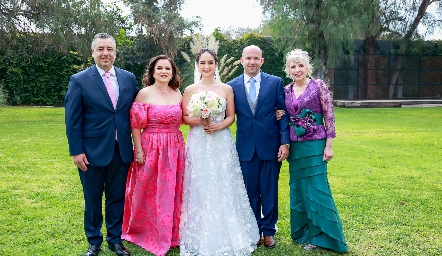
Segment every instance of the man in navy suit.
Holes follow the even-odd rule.
[[[130,164],[133,160],[133,148],[130,130],[129,114],[131,105],[139,90],[134,74],[113,66],[116,54],[116,43],[113,37],[104,33],[99,33],[94,37],[91,45],[92,55],[96,64],[72,76],[70,80],[65,98],[65,121],[70,153],[78,170],[83,189],[85,203],[84,220],[84,227],[89,246],[85,256],[93,256],[98,255],[103,238],[101,230],[103,220],[102,207],[102,195],[105,194],[105,220],[107,232],[108,247],[118,255],[130,255],[129,251],[123,246],[121,237],[126,178]]]
[[[227,83],[234,89],[234,97],[237,119],[236,144],[244,180],[250,203],[258,224],[261,233],[264,237],[264,243],[267,248],[273,248],[276,244],[274,239],[275,227],[278,217],[278,180],[282,161],[286,159],[289,153],[290,140],[289,135],[289,122],[287,114],[283,115],[281,119],[277,121],[275,109],[285,110],[284,86],[281,78],[264,73],[260,69],[265,60],[262,56],[262,51],[259,47],[252,45],[244,48],[241,59],[245,73]],[[256,245],[261,246],[261,238]]]

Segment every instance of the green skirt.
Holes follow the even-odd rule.
[[[291,142],[290,153],[288,160],[290,173],[290,214],[291,236],[294,241],[301,244],[308,243],[339,252],[347,252],[348,250],[342,226],[335,203],[333,199],[327,177],[327,163],[323,161],[323,152],[325,147],[326,139],[320,140]]]

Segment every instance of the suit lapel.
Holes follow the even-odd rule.
[[[265,98],[270,85],[269,82],[268,74],[261,72],[261,79],[259,92],[257,101],[256,102],[255,114],[258,110]]]
[[[236,85],[237,89],[235,92],[235,98],[239,99],[244,106],[249,107],[246,91],[244,83],[244,74],[243,74],[237,78]]]
[[[117,104],[116,108],[119,109],[117,108],[121,105],[120,102],[121,100],[124,96],[124,91],[127,89],[124,83],[124,76],[122,71],[121,73],[121,70],[115,67],[114,67],[116,74],[118,84],[119,88],[119,95],[117,100]]]
[[[100,91],[103,93],[110,107],[113,109],[113,105],[109,95],[107,91],[107,89],[103,81],[103,79],[100,75],[95,65],[92,67],[91,68],[91,73],[92,77]]]

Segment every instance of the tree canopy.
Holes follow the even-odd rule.
[[[269,19],[265,20],[264,33],[281,38],[279,47],[287,51],[293,48],[301,48],[310,52],[315,64],[319,67],[315,75],[321,78],[326,78],[326,68],[332,67],[336,58],[342,56],[346,49],[352,52],[354,39],[366,39],[368,53],[374,51],[370,43],[379,38],[392,38],[402,40],[406,49],[406,41],[413,37],[418,37],[417,25],[421,23],[427,28],[423,33],[430,33],[437,27],[441,25],[441,18],[437,19],[437,15],[442,15],[442,6],[440,0],[363,0],[359,1],[347,0],[336,0],[332,1],[320,0],[299,0],[295,1],[275,0],[259,0]],[[438,5],[436,15],[427,12],[427,7],[433,3]]]
[[[193,66],[177,52],[189,52],[189,44],[196,30],[202,26],[200,19],[186,20],[180,13],[186,0],[0,0],[0,89],[8,93],[13,104],[60,104],[69,76],[92,63],[90,48],[91,39],[97,32],[105,32],[114,36],[117,42],[116,66],[132,71],[137,77],[141,77],[150,58],[159,54],[168,54],[180,67],[184,84],[188,84],[193,76]],[[328,81],[327,71],[337,65],[336,61],[354,53],[366,54],[357,67],[367,71],[363,74],[358,73],[358,80],[367,85],[364,90],[366,98],[375,98],[376,85],[381,82],[370,72],[377,63],[374,58],[366,57],[379,52],[381,48],[375,43],[380,39],[396,40],[389,53],[393,55],[395,67],[391,67],[392,72],[388,74],[389,95],[391,99],[401,77],[402,54],[407,54],[410,40],[419,40],[442,26],[442,0],[292,0],[260,0],[267,18],[259,29],[215,29],[212,35],[219,41],[220,73],[225,81],[242,73],[241,68],[231,69],[241,57],[242,48],[253,43],[263,48],[264,60],[263,70],[286,79],[282,69],[285,53],[295,48],[307,50],[311,55],[316,72],[314,76]],[[361,39],[356,50],[355,39]],[[119,4],[123,4],[128,8],[120,9]],[[426,29],[417,29],[422,24]],[[29,84],[29,79],[33,79],[33,84]],[[421,40],[420,45],[426,45]],[[349,58],[345,61],[355,61]]]
[[[294,48],[300,48],[309,51],[314,62],[317,67],[315,76],[326,79],[326,68],[332,65],[335,58],[341,55],[343,46],[348,45],[354,38],[358,36],[355,27],[357,16],[354,11],[358,2],[350,0],[337,0],[333,1],[319,0],[303,0],[295,1],[273,0],[259,0],[266,11],[267,16],[271,18],[266,21],[264,31],[269,34],[280,38],[281,43],[279,47],[287,52]]]
[[[131,12],[131,16],[133,19],[135,33],[146,40],[150,41],[154,44],[159,46],[163,53],[173,58],[176,56],[179,47],[182,43],[182,39],[186,32],[192,33],[196,27],[200,26],[198,20],[188,20],[182,17],[180,13],[184,0],[124,0],[124,3],[130,7]]]
[[[116,6],[104,6],[101,0],[54,0],[50,1],[32,0],[1,0],[0,5],[0,34],[3,39],[0,43],[0,46],[4,47],[9,50],[19,36],[28,40],[30,43],[34,44],[34,51],[38,51],[43,48],[48,44],[54,44],[59,50],[66,51],[70,50],[74,46],[79,52],[90,52],[90,41],[94,34],[102,31],[102,28],[107,28],[110,34],[115,34],[119,28],[125,28],[125,22],[119,10]],[[85,44],[85,39],[89,44]]]

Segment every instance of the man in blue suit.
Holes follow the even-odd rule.
[[[102,195],[105,194],[105,220],[107,232],[108,247],[118,255],[130,255],[129,251],[123,246],[121,237],[126,178],[130,164],[133,160],[133,148],[130,130],[129,112],[133,101],[139,91],[134,74],[113,66],[116,54],[116,43],[113,37],[104,33],[99,33],[94,37],[91,45],[92,55],[96,64],[72,76],[70,80],[65,98],[65,115],[66,131],[70,152],[77,167],[83,188],[85,204],[84,219],[84,227],[89,246],[85,256],[93,256],[98,255],[103,238],[101,230],[103,220],[102,209]]]
[[[289,131],[289,122],[287,114],[283,115],[281,119],[277,121],[275,109],[285,110],[285,98],[283,82],[281,78],[264,73],[260,69],[265,60],[262,56],[262,51],[259,47],[252,45],[244,48],[241,59],[245,73],[227,83],[233,88],[235,97],[234,99],[237,118],[236,144],[244,180],[250,203],[266,247],[271,248],[275,247],[274,235],[276,231],[275,227],[278,217],[278,180],[282,161],[288,157],[290,144]],[[261,246],[261,238],[256,245]]]

